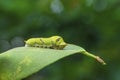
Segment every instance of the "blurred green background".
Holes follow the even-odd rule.
[[[70,43],[78,45],[83,47],[90,52],[96,55],[100,56],[106,61],[107,65],[103,66],[96,61],[88,57],[79,54],[73,55],[58,61],[56,63],[52,64],[45,68],[41,71],[23,80],[120,80],[120,45],[120,0],[0,0],[0,52],[3,52],[12,48],[20,46],[24,46],[24,40],[25,40],[32,37],[48,37],[54,35],[59,35],[63,37],[67,43]]]

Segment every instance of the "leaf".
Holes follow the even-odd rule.
[[[87,52],[82,48],[78,46],[70,44],[68,44],[65,48],[64,50],[60,50],[48,49],[41,48],[29,47],[20,47],[12,49],[1,54],[0,55],[0,80],[20,80],[38,71],[52,63],[60,59],[73,54],[78,53],[82,53],[86,55],[86,53],[90,54],[89,53]],[[94,56],[91,54],[89,55],[91,55]]]

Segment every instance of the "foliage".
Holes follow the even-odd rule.
[[[54,62],[64,57],[77,53],[83,53],[83,54],[87,53],[83,48],[73,45],[70,44],[63,50],[47,49],[43,48],[27,47],[21,47],[10,50],[1,54],[0,57],[0,80],[20,80],[32,74]],[[92,55],[91,53],[90,55]]]
[[[120,38],[119,36],[120,32],[120,7],[119,5],[120,1],[118,0],[68,0],[70,1],[64,0],[0,0],[0,52],[3,52],[12,48],[20,46],[24,46],[24,40],[25,40],[32,37],[48,37],[54,35],[58,35],[63,36],[66,42],[75,44],[80,45],[87,49],[87,50],[92,51],[98,55],[103,57],[107,63],[108,65],[105,67],[96,65],[91,59],[86,58],[82,56],[80,56],[76,54],[76,56],[71,56],[68,58],[63,59],[65,60],[60,60],[60,62],[50,65],[52,66],[47,67],[37,74],[34,75],[35,78],[39,77],[45,80],[81,80],[79,79],[86,80],[119,80],[120,78],[119,73],[120,75],[120,68],[119,70],[120,65],[118,61],[120,60],[119,56],[120,56],[119,52]]]

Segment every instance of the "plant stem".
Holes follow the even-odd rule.
[[[104,65],[106,65],[106,63],[98,56],[92,54],[86,51],[85,51],[81,52],[81,53],[87,56],[91,57],[95,59],[99,62]]]

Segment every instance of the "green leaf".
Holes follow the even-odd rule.
[[[89,55],[91,56],[92,55],[93,59],[95,57],[97,57],[93,55],[87,52],[82,48],[78,46],[74,45],[68,44],[65,48],[64,50],[60,50],[48,49],[41,48],[29,47],[20,47],[12,49],[1,54],[0,55],[0,80],[20,80],[38,71],[52,63],[60,59],[73,54],[78,53],[82,53],[89,56]]]

